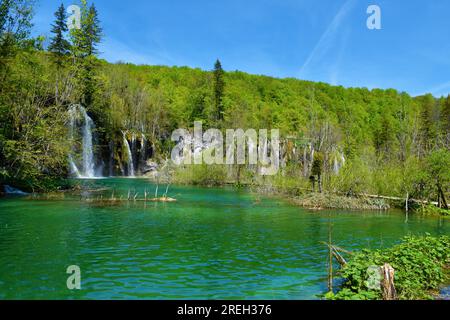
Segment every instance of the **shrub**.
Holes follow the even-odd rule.
[[[369,289],[367,285],[367,271],[370,266],[381,266],[388,262],[395,270],[395,284],[399,299],[432,299],[430,291],[434,289],[438,289],[440,285],[449,280],[446,271],[450,262],[450,239],[448,236],[432,237],[428,235],[423,237],[417,237],[409,236],[404,238],[402,243],[386,250],[364,250],[353,255],[347,265],[340,270],[340,274],[344,280],[340,291],[336,294],[326,294],[327,299],[381,299],[381,290],[377,290]]]
[[[217,165],[209,165],[204,164],[200,165],[194,165],[186,166],[185,168],[181,167],[176,171],[175,176],[175,182],[183,184],[189,184],[205,186],[216,186],[223,185],[226,180],[226,170],[225,166]]]

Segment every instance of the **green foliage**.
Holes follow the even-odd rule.
[[[322,171],[324,159],[323,153],[318,152],[314,154],[314,158],[312,166],[311,174],[313,175],[320,176],[322,175]]]
[[[428,206],[424,206],[419,209],[418,212],[425,216],[450,216],[450,210],[437,207],[433,205],[426,205]]]
[[[96,55],[98,52],[97,47],[101,40],[102,36],[102,28],[101,28],[97,10],[94,4],[88,6],[87,0],[81,0],[81,29],[73,28],[70,33],[72,41],[72,53],[76,62],[73,67],[76,75],[76,82],[80,97],[82,98],[78,100],[88,107],[92,107],[96,96],[99,85],[99,81],[97,72],[99,65]]]
[[[446,99],[442,103],[442,127],[446,141],[448,147],[450,144],[450,140],[449,142],[450,136],[450,95],[448,95]]]
[[[313,174],[320,177],[319,187],[325,192],[336,192],[341,194],[374,193],[404,197],[407,193],[420,199],[438,200],[448,197],[448,164],[449,136],[447,122],[449,99],[436,99],[430,95],[414,98],[394,90],[349,88],[293,79],[282,79],[247,74],[243,72],[225,72],[218,60],[211,72],[184,67],[138,66],[122,63],[112,64],[99,60],[96,55],[102,32],[96,7],[82,0],[81,29],[70,31],[70,59],[63,59],[55,65],[53,57],[67,54],[65,15],[62,5],[57,11],[52,29],[53,37],[49,50],[52,54],[40,51],[40,41],[29,37],[31,23],[32,1],[23,0],[17,1],[5,0],[0,3],[0,46],[6,49],[0,52],[0,156],[2,177],[26,179],[21,173],[29,169],[32,176],[65,175],[66,147],[64,123],[67,106],[73,103],[83,103],[96,124],[99,152],[104,152],[110,142],[120,142],[121,131],[143,133],[154,151],[154,160],[159,162],[169,157],[173,143],[169,140],[174,129],[191,128],[195,120],[202,120],[205,128],[280,129],[283,143],[290,144],[289,149],[283,150],[285,167],[281,168],[278,176],[260,178],[255,170],[244,166],[228,168],[230,182],[238,184],[266,184],[273,190],[298,193],[302,189],[310,189],[308,178]],[[194,181],[209,183],[217,179],[209,177],[210,172],[200,167]],[[333,167],[333,161],[342,152],[346,161],[337,173]],[[305,159],[302,152],[310,146],[315,149],[316,159]],[[56,134],[49,147],[40,143],[51,139],[53,130]],[[14,142],[17,148],[24,148],[25,160],[20,155],[21,149],[14,150]],[[39,124],[48,124],[47,133]],[[429,155],[435,150],[441,150],[435,155]],[[51,153],[52,158],[40,157]],[[46,118],[36,119],[37,114]]]
[[[450,151],[446,149],[440,149],[435,151],[434,151],[427,157],[426,162],[426,171],[429,175],[429,177],[435,180],[437,184],[447,183],[450,182]]]
[[[33,0],[2,0],[0,4],[0,71],[4,71],[5,66],[9,59],[13,58],[19,48],[25,44],[26,44],[26,40],[29,35],[32,24],[31,20],[33,15],[33,11],[32,7],[34,2]]]
[[[380,298],[379,294],[378,293],[373,291],[361,290],[357,292],[357,293],[347,288],[344,288],[337,293],[339,294],[335,294],[332,292],[328,292],[328,293],[324,295],[324,298],[328,300],[354,300],[352,301],[359,300],[376,300]]]
[[[223,77],[224,77],[224,72],[222,68],[221,64],[219,60],[217,60],[214,67],[214,96],[215,108],[217,113],[216,118],[218,120],[223,120],[223,114],[224,112],[223,107],[223,103],[224,87],[225,85]]]
[[[192,165],[180,168],[176,171],[174,179],[175,183],[206,186],[220,186],[225,184],[226,178],[226,171],[224,167],[219,165],[209,165],[204,164],[200,165]]]
[[[85,58],[97,54],[97,46],[101,40],[102,36],[102,28],[101,28],[97,10],[93,3],[90,7],[86,0],[81,0],[81,29],[73,28],[71,31],[71,35],[73,46],[73,54],[78,58]]]
[[[335,295],[328,295],[328,298],[335,299],[381,299],[381,290],[377,290],[369,289],[367,285],[368,275],[367,271],[370,267],[375,266],[380,267],[388,262],[395,270],[395,278],[394,282],[400,299],[431,299],[430,290],[436,289],[448,279],[445,270],[450,262],[450,239],[448,236],[434,237],[428,236],[418,237],[411,236],[405,237],[401,243],[389,249],[383,250],[366,250],[353,254],[347,265],[340,270],[340,275],[344,280],[341,290]]]
[[[56,63],[60,66],[62,65],[63,57],[69,54],[71,46],[69,42],[65,37],[65,33],[68,31],[66,9],[62,3],[55,13],[56,18],[55,22],[52,26],[52,30],[51,31],[54,35],[51,40],[48,50],[54,54],[56,58]]]
[[[363,160],[358,158],[354,158],[345,165],[336,177],[332,175],[330,185],[331,190],[335,191],[339,191],[345,194],[350,196],[355,194],[366,193],[370,191],[371,182],[372,178],[372,173],[370,170],[370,166],[366,164]]]

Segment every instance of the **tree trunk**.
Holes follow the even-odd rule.
[[[312,186],[312,191],[314,194],[315,190],[315,177],[310,177],[310,179]]]
[[[440,198],[445,209],[449,209],[446,199],[445,200],[445,195],[440,185],[438,185],[439,195],[440,193]]]
[[[384,301],[385,300],[396,300],[397,298],[397,294],[394,283],[394,279],[395,271],[390,264],[385,264],[385,265],[381,267],[381,271],[383,278],[381,285],[382,292]]]
[[[240,181],[241,169],[241,165],[237,164],[237,185],[240,186]]]
[[[320,174],[318,176],[318,183],[319,193],[322,193],[322,178]]]

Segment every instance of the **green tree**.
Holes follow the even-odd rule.
[[[65,8],[62,3],[55,13],[56,19],[51,31],[55,35],[51,38],[51,42],[49,46],[49,51],[52,52],[56,59],[55,60],[58,67],[62,66],[65,57],[69,54],[71,46],[69,42],[65,37],[65,33],[68,31],[67,22],[66,23],[67,17]]]
[[[426,159],[426,170],[431,184],[433,184],[435,188],[438,198],[438,202],[440,207],[442,206],[448,209],[448,204],[445,197],[445,191],[450,181],[450,151],[445,149],[441,149],[432,152]]]
[[[375,144],[378,154],[386,157],[390,157],[390,146],[394,138],[394,131],[391,118],[389,114],[383,113],[379,122],[379,126],[378,130],[375,130]]]
[[[224,71],[222,68],[221,61],[217,60],[214,67],[214,102],[216,115],[215,119],[220,121],[223,120],[224,115],[223,104],[224,89],[225,85],[224,78]]]
[[[419,98],[419,103],[420,101],[422,109],[421,112],[421,120],[420,133],[421,131],[422,144],[426,152],[432,150],[435,143],[436,137],[436,124],[434,118],[435,113],[436,101],[434,97],[430,94]]]
[[[2,0],[0,3],[0,68],[2,69],[6,66],[7,60],[13,58],[19,45],[28,38],[32,24],[33,7],[34,1],[32,0]]]
[[[450,148],[450,96],[449,94],[443,103],[442,110],[442,126],[441,124],[442,129],[442,133],[443,133],[447,148]]]
[[[100,25],[100,21],[98,17],[98,12],[94,4],[89,7],[86,0],[81,0],[81,29],[73,28],[71,31],[71,35],[74,48],[73,47],[73,52],[76,58],[84,58],[94,56],[98,53],[97,45],[101,42],[102,34],[102,29]]]
[[[72,29],[71,35],[73,46],[72,52],[74,56],[77,78],[77,84],[79,88],[83,103],[89,107],[93,105],[94,96],[98,86],[96,78],[97,74],[97,66],[98,62],[96,56],[98,52],[97,47],[101,40],[102,34],[102,28],[101,28],[97,10],[93,4],[89,7],[86,0],[82,0],[81,15],[81,29]]]
[[[310,178],[313,183],[313,189],[315,189],[314,185],[315,179],[316,175],[319,189],[319,193],[322,193],[322,175],[323,171],[324,159],[323,153],[319,152],[315,152],[314,157],[313,163],[312,165],[311,178]]]

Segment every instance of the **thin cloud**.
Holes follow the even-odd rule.
[[[332,47],[336,38],[336,35],[341,26],[342,22],[345,17],[351,10],[355,4],[355,0],[347,0],[342,6],[337,13],[328,27],[322,35],[303,65],[300,70],[300,77],[304,77],[308,72],[311,65],[320,61],[323,57]],[[334,68],[336,71],[339,67],[335,64]],[[341,51],[345,49],[344,47],[341,47]]]
[[[450,81],[448,81],[437,86],[422,94],[430,93],[435,96],[444,96],[448,94],[450,94]]]
[[[340,66],[346,49],[350,31],[351,30],[347,29],[343,32],[343,37],[340,43],[336,59],[330,70],[330,84],[334,85],[338,85],[339,80]]]
[[[142,51],[112,37],[109,37],[100,45],[101,57],[112,63],[119,62],[119,61],[141,65],[177,65],[176,61],[171,57],[163,47],[157,45],[158,50],[153,50],[152,52]]]

